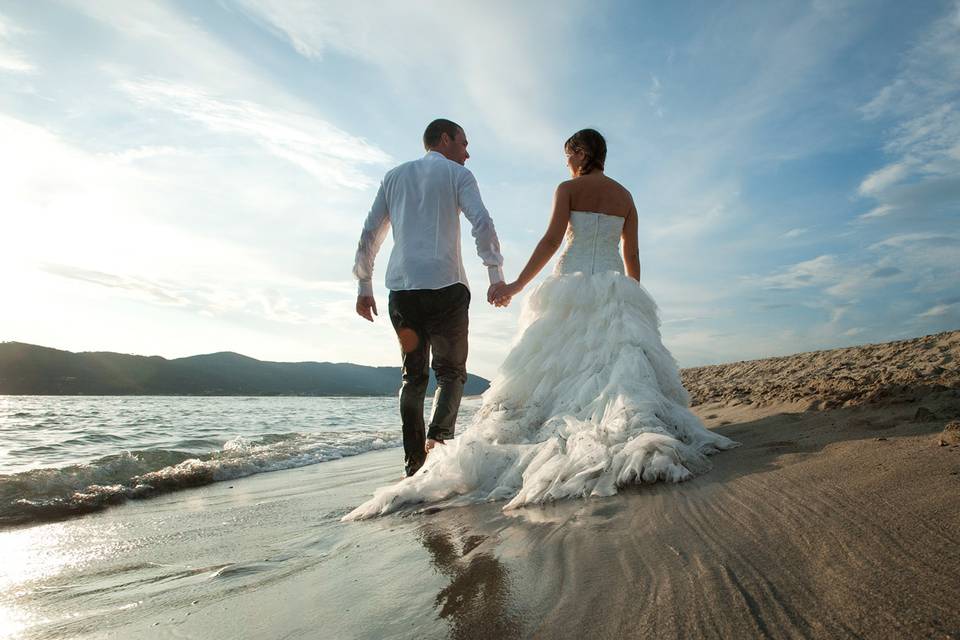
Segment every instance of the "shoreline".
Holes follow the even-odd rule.
[[[325,398],[346,399],[393,398],[398,394],[360,395],[314,395],[298,394],[294,395],[276,394],[269,395],[263,394],[258,395],[210,394],[113,394],[106,395],[102,394],[23,394],[0,394],[0,398],[8,397],[13,398],[22,397],[39,398],[46,397],[63,398],[74,397],[87,399],[92,398],[116,398],[135,397],[142,398],[146,397],[169,398],[245,398],[249,399],[270,398]],[[481,398],[483,394],[464,394],[463,399],[476,399]]]
[[[356,523],[339,520],[378,488],[399,481],[403,453],[394,448],[169,493],[58,522],[0,531],[0,547],[9,559],[0,575],[0,614],[9,620],[0,637],[39,638],[265,638],[571,638],[960,638],[960,430],[947,429],[960,415],[960,331],[890,345],[734,364],[691,382],[695,412],[710,428],[742,444],[710,457],[713,469],[684,483],[629,486],[613,497],[568,500],[503,512],[503,501],[439,510],[430,504]]]
[[[395,449],[179,492],[23,532],[26,538],[78,536],[98,549],[115,544],[103,532],[120,529],[138,541],[120,557],[63,570],[60,575],[22,584],[22,595],[6,608],[64,607],[51,623],[27,627],[25,637],[78,637],[312,638],[319,632],[335,638],[505,638],[654,637],[872,637],[883,638],[960,637],[960,445],[938,446],[937,438],[948,418],[960,414],[960,390],[931,393],[923,401],[799,412],[798,406],[702,405],[695,409],[710,427],[742,442],[742,447],[712,456],[713,470],[686,483],[631,486],[612,498],[571,500],[504,513],[500,502],[342,523],[338,519],[377,487],[396,481],[402,460]],[[96,593],[97,611],[67,614],[87,593]]]

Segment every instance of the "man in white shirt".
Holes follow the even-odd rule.
[[[385,281],[389,294],[389,313],[402,349],[403,367],[400,400],[406,475],[413,475],[425,461],[427,452],[453,436],[466,373],[469,291],[461,254],[459,214],[461,210],[471,224],[477,251],[489,273],[488,302],[493,302],[494,285],[503,282],[503,260],[493,223],[484,205],[474,175],[463,166],[469,156],[464,129],[450,120],[438,119],[428,124],[423,137],[426,156],[399,166],[386,173],[363,227],[353,271],[359,282],[356,311],[369,322],[378,313],[371,283],[375,257],[391,225],[395,242],[388,263]],[[438,384],[430,423],[425,433],[423,405],[429,379],[430,353]],[[508,304],[508,299],[497,301],[498,306]]]

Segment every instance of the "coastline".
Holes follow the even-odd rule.
[[[397,450],[387,450],[163,496],[75,519],[20,531],[21,539],[72,540],[100,560],[64,569],[53,578],[25,580],[15,601],[0,605],[9,611],[43,613],[51,623],[25,626],[25,637],[128,638],[273,638],[540,637],[544,638],[709,637],[959,637],[960,623],[960,445],[937,446],[947,416],[960,413],[960,391],[950,390],[927,395],[922,401],[802,412],[798,406],[701,405],[696,410],[709,426],[741,442],[743,447],[712,457],[715,469],[686,483],[634,486],[611,498],[569,501],[503,513],[499,503],[341,524],[338,519],[379,485],[395,481],[400,466]],[[133,541],[121,555],[106,557],[118,542],[103,533],[118,530]],[[10,550],[15,532],[3,532],[0,541]]]
[[[712,457],[713,469],[684,483],[630,486],[611,498],[569,500],[503,512],[504,502],[441,510],[428,506],[366,521],[344,523],[339,520],[379,487],[399,481],[403,453],[386,449],[292,469],[254,475],[136,501],[72,519],[0,531],[0,549],[8,559],[0,574],[0,638],[357,638],[781,638],[960,638],[960,432],[946,428],[960,417],[960,330],[899,343],[724,365],[688,380],[695,412],[708,427],[742,444]]]

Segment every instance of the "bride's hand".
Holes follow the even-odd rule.
[[[522,290],[523,286],[516,281],[508,284],[503,284],[496,293],[494,301],[495,306],[502,307],[508,306],[512,298]]]
[[[504,285],[500,292],[500,295],[506,297],[511,298],[513,297],[522,291],[523,287],[518,281],[515,281]]]
[[[488,302],[498,307],[504,307],[509,304],[513,296],[520,292],[523,287],[517,281],[510,283],[501,282],[491,285],[488,291]]]
[[[488,303],[493,304],[499,299],[503,297],[502,289],[506,286],[505,282],[502,281],[491,284],[488,290],[487,297]]]

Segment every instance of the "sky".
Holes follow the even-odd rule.
[[[567,176],[562,142],[578,128],[597,127],[608,139],[607,173],[632,191],[638,210],[643,284],[659,304],[664,342],[684,367],[905,338],[960,328],[960,9],[957,1],[609,2],[223,0],[219,1],[40,0],[0,4],[0,338],[75,351],[97,350],[174,357],[229,350],[266,360],[399,365],[399,349],[387,316],[383,276],[391,242],[382,247],[373,281],[382,315],[371,325],[354,314],[353,259],[362,224],[384,172],[423,153],[421,131],[436,116],[456,120],[468,134],[472,169],[500,236],[508,280],[518,274],[546,227],[554,188]],[[470,372],[491,378],[515,339],[521,300],[502,310],[483,302],[487,278],[463,220],[464,260],[472,287]]]

